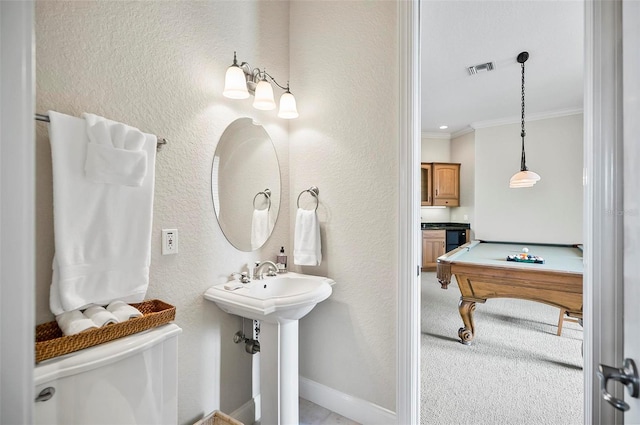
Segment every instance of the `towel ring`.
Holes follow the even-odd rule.
[[[318,199],[319,194],[319,190],[317,187],[313,186],[308,189],[304,190],[298,195],[297,202],[297,207],[300,208],[299,201],[301,196],[306,192],[308,192],[315,198],[316,204],[315,210],[317,211],[319,204],[319,197]]]
[[[259,192],[254,196],[253,201],[253,206],[255,210],[256,208],[256,203],[255,205],[256,200],[259,195],[264,195],[268,203],[267,210],[270,210],[271,204],[271,192],[268,188],[263,191]]]

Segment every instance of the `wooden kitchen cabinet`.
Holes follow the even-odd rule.
[[[432,163],[421,163],[421,205],[426,206],[432,205],[433,201],[432,194],[433,190],[432,171]]]
[[[454,207],[459,206],[460,188],[460,163],[421,163],[421,206],[441,206]]]
[[[437,258],[445,253],[446,234],[446,230],[422,230],[422,270],[436,270]]]
[[[460,182],[460,164],[448,163],[434,163],[432,166],[433,180],[433,206],[459,206]]]

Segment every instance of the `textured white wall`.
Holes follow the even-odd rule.
[[[320,304],[300,322],[300,375],[337,390],[395,411],[396,381],[396,337],[398,189],[398,101],[397,6],[395,2],[369,2],[305,1],[291,3],[291,64],[292,84],[299,101],[300,118],[292,123],[290,136],[291,214],[295,213],[295,199],[300,191],[316,184],[321,192],[319,213],[323,246],[323,263],[318,267],[301,267],[302,272],[329,276],[337,282],[331,297]]]
[[[38,1],[36,7],[37,110],[42,113],[50,109],[77,116],[85,111],[97,113],[167,138],[170,143],[157,155],[150,284],[147,298],[159,298],[177,306],[176,323],[182,327],[179,351],[179,423],[188,424],[217,408],[231,412],[251,398],[251,359],[242,346],[232,343],[232,336],[241,327],[240,319],[223,312],[201,296],[209,286],[226,281],[229,274],[258,259],[274,258],[281,244],[289,250],[288,123],[276,117],[275,111],[259,112],[251,107],[251,99],[234,101],[221,97],[225,72],[237,49],[239,59],[263,67],[285,82],[289,76],[289,6],[287,2],[192,2]],[[282,169],[283,189],[281,212],[274,234],[261,251],[256,253],[240,253],[227,242],[216,221],[210,193],[211,163],[218,140],[227,125],[242,115],[260,120],[274,141]],[[53,248],[51,161],[46,125],[39,123],[37,146],[37,323],[53,320],[47,308]],[[160,256],[161,228],[179,229],[179,255]]]
[[[534,242],[573,244],[582,242],[582,212],[583,198],[582,181],[583,159],[583,118],[581,114],[528,122],[526,126],[527,133],[525,142],[527,167],[541,176],[541,180],[532,188],[509,189],[509,178],[519,170],[521,149],[519,124],[515,124],[479,129],[475,133],[475,236],[480,239],[488,240]]]

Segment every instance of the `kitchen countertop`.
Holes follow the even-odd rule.
[[[470,223],[463,223],[441,222],[421,222],[421,230],[459,230],[470,229]]]

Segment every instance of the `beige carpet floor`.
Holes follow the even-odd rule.
[[[458,342],[457,331],[462,325],[457,306],[460,293],[454,279],[447,290],[441,289],[433,272],[422,273],[422,288],[421,415],[421,424],[475,424],[479,425],[514,424],[579,425],[583,423],[583,403],[582,330],[578,324],[565,322],[562,336],[556,336],[559,309],[544,304],[514,299],[492,299],[483,304],[476,304],[475,316],[476,335],[473,345],[466,346]]]

